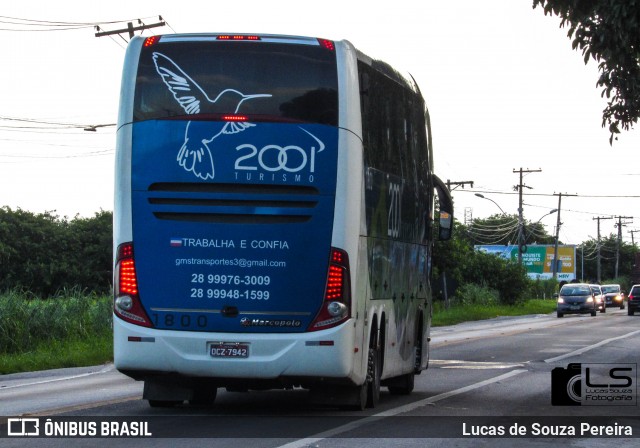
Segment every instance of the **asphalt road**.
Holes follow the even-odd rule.
[[[0,415],[37,419],[43,426],[49,416],[67,422],[79,422],[126,421],[134,429],[133,421],[154,434],[153,438],[124,439],[102,438],[0,438],[1,447],[52,446],[178,446],[198,446],[233,447],[237,446],[299,448],[305,447],[472,446],[557,446],[559,441],[568,446],[637,446],[640,434],[640,409],[635,402],[608,402],[604,405],[559,406],[551,405],[552,369],[560,368],[553,381],[565,386],[573,377],[567,369],[569,362],[591,367],[590,381],[597,387],[606,383],[623,386],[632,381],[633,398],[637,398],[637,366],[640,362],[640,316],[627,316],[625,311],[611,309],[597,316],[567,316],[558,320],[555,315],[503,318],[439,328],[433,330],[430,369],[416,377],[415,392],[409,396],[391,396],[383,387],[379,407],[359,413],[311,406],[303,390],[238,393],[220,391],[215,406],[211,409],[184,407],[169,409],[152,409],[141,399],[142,385],[122,376],[109,365],[86,368],[0,376]],[[615,439],[570,437],[572,427],[580,435],[581,431],[619,431]],[[510,431],[525,431],[531,438],[509,439]],[[629,426],[636,438],[622,437]],[[0,434],[6,434],[6,427],[0,417]],[[615,371],[612,380],[610,368],[624,369]],[[546,434],[558,436],[554,438],[539,437]],[[496,438],[483,437],[495,432]]]

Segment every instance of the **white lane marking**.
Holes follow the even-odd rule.
[[[580,349],[555,357],[543,360],[546,363],[552,363],[557,361],[584,353],[593,349],[609,343],[614,341],[630,337],[640,333],[640,330],[637,330],[630,333],[616,337],[604,340],[592,345],[584,347]]]
[[[307,447],[322,440],[357,428],[362,426],[376,422],[382,417],[390,417],[409,412],[421,407],[438,402],[447,398],[489,385],[529,371],[521,368],[493,378],[469,385],[464,387],[440,394],[421,400],[372,415],[358,420],[317,434],[308,438],[297,440],[276,448],[302,448]]]
[[[447,360],[432,360],[429,361],[430,365],[437,366],[442,369],[469,369],[473,370],[494,369],[510,369],[518,367],[522,367],[526,366],[522,363],[515,362],[511,363],[500,362],[484,361]]]
[[[4,386],[0,385],[0,392],[11,389],[17,388],[44,384],[75,379],[80,378],[106,373],[113,369],[113,366],[108,366],[99,371],[91,372],[82,374],[50,379],[45,380],[26,383],[17,384],[12,386]]]

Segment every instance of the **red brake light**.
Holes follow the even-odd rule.
[[[330,265],[329,268],[327,283],[325,298],[327,300],[336,300],[341,299],[344,287],[344,274],[343,269],[339,267],[334,265]]]
[[[127,259],[123,260],[119,263],[120,289],[120,294],[125,295],[138,295],[137,282],[137,278],[133,259]]]
[[[134,256],[133,243],[124,243],[118,247],[116,263],[114,289],[115,300],[114,301],[114,311],[117,316],[130,323],[147,327],[153,326],[140,302]]]
[[[143,47],[149,47],[158,42],[159,36],[151,36],[146,39],[143,45],[145,46]]]
[[[243,122],[244,122],[248,121],[248,117],[245,115],[226,115],[222,116],[223,121]]]
[[[325,293],[323,302],[319,311],[314,320],[309,327],[307,331],[317,331],[337,326],[347,320],[351,317],[350,306],[351,306],[350,293],[350,275],[348,257],[347,253],[341,249],[331,248]]]
[[[254,35],[218,35],[216,40],[237,41],[257,41],[262,39],[258,36]]]
[[[335,49],[335,45],[333,41],[325,39],[318,39],[319,44],[323,47],[328,50],[334,51]]]

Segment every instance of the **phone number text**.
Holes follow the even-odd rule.
[[[250,290],[228,289],[215,289],[195,288],[191,288],[191,298],[225,299],[236,299],[259,300],[269,300],[270,296],[269,291],[263,290]]]

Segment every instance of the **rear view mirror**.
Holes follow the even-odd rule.
[[[452,237],[453,225],[453,202],[449,190],[442,180],[436,176],[434,176],[434,188],[438,197],[440,213],[439,222],[439,239],[444,241],[448,240]]]
[[[453,222],[452,215],[446,212],[440,211],[439,228],[439,240],[449,240],[452,235],[452,226]]]

